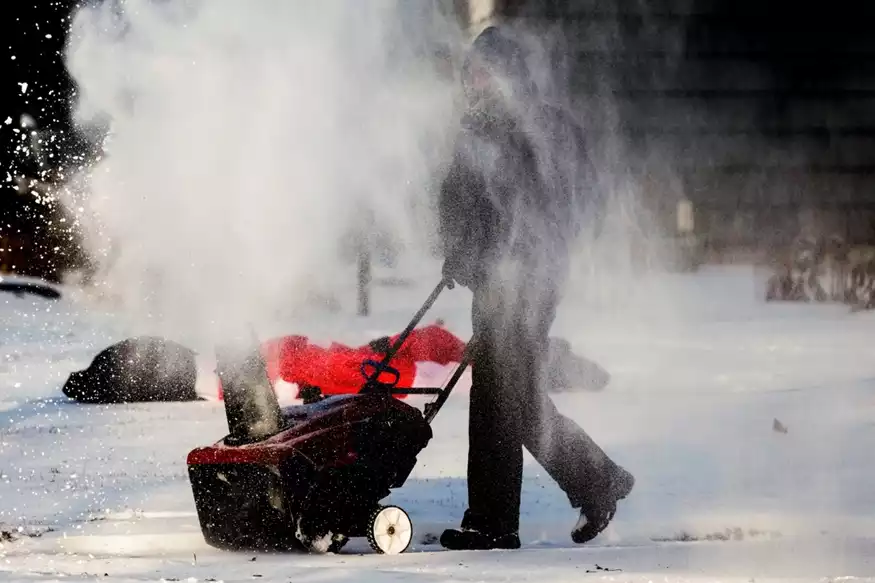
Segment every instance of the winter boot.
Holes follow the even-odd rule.
[[[581,544],[588,542],[595,538],[606,529],[616,513],[618,501],[626,498],[631,492],[634,486],[635,480],[631,473],[622,468],[618,468],[612,476],[607,491],[602,494],[594,504],[585,506],[581,508],[579,520],[572,531],[571,536],[574,543]]]
[[[499,535],[495,535],[481,531],[466,529],[446,529],[440,537],[440,545],[449,550],[482,550],[505,549],[520,549],[520,540],[517,533],[510,533]]]
[[[478,529],[475,524],[469,511],[466,511],[460,529],[448,529],[443,532],[440,538],[440,545],[449,550],[481,550],[504,549],[520,549],[520,540],[517,532],[495,533],[485,529]]]

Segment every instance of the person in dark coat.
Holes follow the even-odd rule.
[[[473,290],[472,319],[475,347],[470,404],[468,472],[468,506],[459,529],[448,529],[441,535],[441,544],[451,550],[519,548],[518,534],[524,446],[560,486],[581,515],[571,534],[576,543],[588,542],[605,529],[616,511],[617,503],[631,492],[635,478],[614,462],[575,422],[561,415],[545,392],[546,364],[550,330],[569,269],[569,246],[588,218],[601,212],[582,130],[563,111],[542,102],[531,81],[521,46],[496,27],[489,27],[475,39],[463,68],[463,83],[469,103],[456,144],[455,154],[441,189],[439,205],[440,229],[444,250],[444,278]]]

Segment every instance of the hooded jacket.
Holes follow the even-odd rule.
[[[472,108],[464,115],[456,141],[454,156],[441,188],[439,202],[440,228],[446,260],[452,264],[461,285],[475,285],[485,278],[491,266],[506,258],[513,258],[552,273],[567,271],[569,247],[585,216],[595,211],[593,204],[599,202],[591,188],[594,183],[583,131],[567,112],[544,103],[538,96],[520,45],[494,28],[488,28],[474,42],[465,65],[466,72],[475,58],[500,80],[505,91],[503,99],[491,101],[486,107]]]

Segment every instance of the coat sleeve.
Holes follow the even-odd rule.
[[[477,173],[473,171],[463,149],[457,147],[447,173],[441,185],[438,202],[439,230],[444,257],[460,259],[464,255],[472,254],[479,247],[477,235],[480,231],[478,224],[477,198],[482,196],[482,182]]]

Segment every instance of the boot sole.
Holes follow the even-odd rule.
[[[462,539],[454,534],[448,536],[445,532],[440,538],[439,542],[444,549],[451,551],[467,551],[490,550],[518,550],[521,546],[519,539],[507,541],[501,541],[494,544],[474,545],[465,545]],[[458,540],[453,540],[455,538]]]

